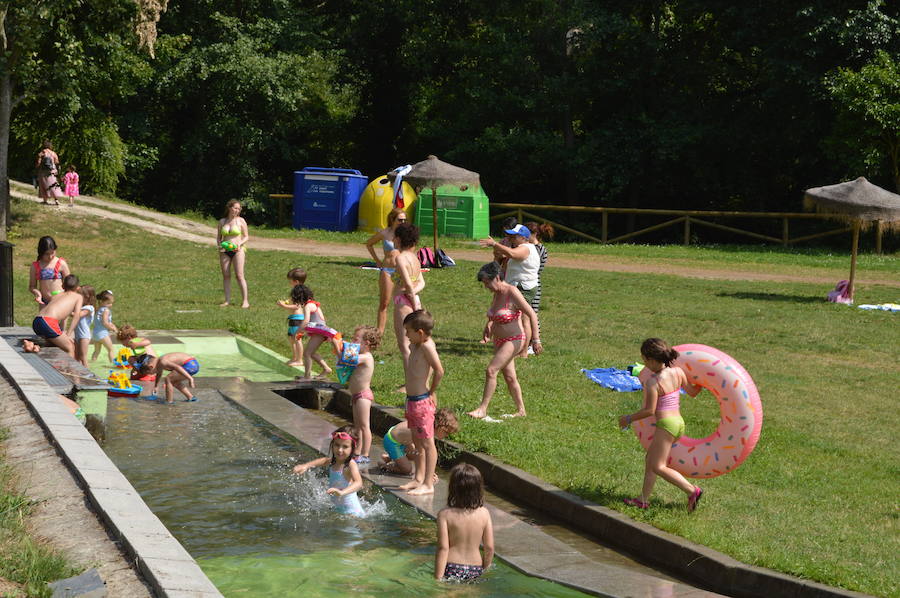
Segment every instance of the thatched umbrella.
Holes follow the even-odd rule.
[[[437,188],[443,185],[455,185],[459,186],[470,185],[480,186],[480,177],[478,173],[461,168],[442,161],[433,155],[429,155],[426,159],[413,165],[408,173],[402,179],[415,187],[428,188],[432,189],[432,210],[433,218],[434,250],[438,250],[438,235],[436,193]],[[392,181],[396,175],[389,172],[388,176]]]
[[[852,224],[852,241],[851,268],[848,287],[848,294],[852,300],[855,274],[859,234],[861,228],[870,226],[877,221],[888,224],[889,227],[900,228],[900,196],[870,183],[866,178],[860,177],[855,180],[833,185],[808,189],[805,193],[804,204],[809,210],[814,206],[818,212],[830,214],[837,219],[848,221]]]

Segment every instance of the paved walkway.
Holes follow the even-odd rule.
[[[830,290],[836,281],[834,272],[773,272],[765,265],[741,264],[723,269],[667,262],[659,263],[644,263],[626,258],[597,255],[582,256],[555,252],[550,259],[553,267],[612,272],[661,274],[700,279],[761,281],[822,284]],[[153,233],[209,246],[215,245],[216,230],[211,226],[168,214],[126,204],[113,202],[90,196],[81,196],[73,209],[63,204],[58,209],[115,220],[143,228]],[[369,260],[370,257],[363,244],[344,244],[298,238],[278,238],[251,236],[250,243],[254,249],[292,252],[330,257],[351,257]],[[858,271],[857,284],[874,284],[900,288],[900,274],[893,276],[883,273],[872,275]],[[452,249],[453,259],[477,262],[484,262],[491,258],[488,249]],[[31,186],[11,180],[11,195],[16,198],[39,202]],[[849,273],[849,256],[847,266]]]

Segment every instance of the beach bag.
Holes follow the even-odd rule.
[[[434,250],[429,247],[423,247],[418,250],[417,254],[421,267],[426,268],[431,268],[440,267],[440,264],[437,259]]]
[[[836,285],[834,289],[827,294],[827,301],[836,303],[847,304],[852,304],[852,300],[849,295],[849,280],[841,280]]]
[[[450,267],[456,265],[455,261],[441,249],[437,249],[437,260],[441,267]]]

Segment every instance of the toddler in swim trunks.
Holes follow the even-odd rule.
[[[472,583],[491,565],[494,552],[494,540],[490,514],[483,504],[483,480],[478,468],[466,463],[460,463],[451,470],[447,506],[437,514],[438,537],[434,573],[435,579],[463,583]],[[483,545],[483,554],[479,549],[479,544]]]
[[[303,365],[303,351],[304,323],[306,316],[305,304],[311,299],[309,290],[300,279],[305,280],[305,271],[299,268],[294,268],[287,274],[292,287],[289,301],[279,300],[275,304],[290,312],[287,318],[287,333],[292,349],[292,359],[288,361],[286,365],[298,367]],[[297,274],[298,270],[302,274]]]
[[[412,495],[434,494],[433,477],[436,469],[437,451],[434,439],[434,419],[436,407],[436,392],[444,372],[434,341],[431,336],[435,320],[426,310],[416,310],[407,315],[403,322],[406,336],[410,344],[409,357],[405,364],[406,412],[407,424],[412,431],[413,443],[417,452],[415,463],[416,467],[414,480],[399,487]]]
[[[194,376],[200,371],[200,365],[196,358],[186,353],[180,352],[171,352],[158,357],[146,353],[140,362],[139,371],[141,376],[156,374],[156,380],[153,387],[153,395],[156,395],[159,384],[164,381],[166,402],[174,403],[174,389],[177,388],[185,397],[185,401],[192,402],[197,400],[191,390],[195,385]],[[165,371],[171,372],[168,376],[162,377]]]

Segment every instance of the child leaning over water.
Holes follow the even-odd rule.
[[[197,400],[190,389],[195,388],[195,382],[193,376],[199,372],[200,366],[196,358],[186,353],[180,352],[171,352],[158,357],[148,354],[144,355],[141,359],[134,363],[139,369],[140,376],[147,376],[153,373],[156,377],[152,391],[152,395],[156,395],[159,384],[164,382],[166,403],[174,403],[174,389],[177,388],[185,397],[185,401],[192,402]],[[162,377],[165,371],[171,372],[168,376]]]
[[[460,582],[473,582],[491,565],[494,552],[494,542],[491,517],[488,511],[483,505],[483,484],[482,477],[478,469],[468,463],[460,463],[451,470],[448,497],[448,505],[438,513],[437,520],[438,537],[434,575],[436,580],[450,580]],[[479,545],[483,545],[483,554],[479,549]]]
[[[407,455],[415,454],[412,432],[406,421],[402,421],[388,430],[383,439],[383,445],[386,452],[382,454],[381,467],[384,472],[402,475],[410,475],[413,470],[413,464]],[[434,439],[443,439],[457,432],[459,428],[459,423],[453,410],[446,408],[436,409],[434,421]]]
[[[314,467],[329,465],[329,486],[326,492],[332,497],[332,501],[335,507],[339,512],[360,517],[365,515],[356,492],[363,487],[359,468],[352,458],[357,440],[352,435],[352,427],[344,426],[334,431],[331,436],[330,449],[331,456],[321,457],[302,464],[296,465],[293,469],[293,473],[302,474]]]
[[[83,303],[80,311],[77,315],[79,319],[75,331],[74,337],[76,358],[82,365],[87,366],[87,356],[92,336],[92,326],[95,314],[95,291],[93,287],[89,285],[81,285],[80,290],[83,297]]]

